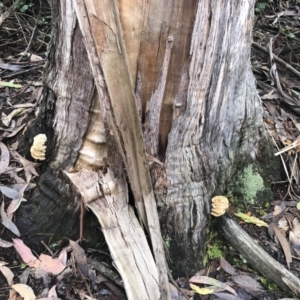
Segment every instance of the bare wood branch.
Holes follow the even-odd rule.
[[[294,293],[298,296],[300,295],[300,280],[294,275],[282,266],[279,262],[274,259],[258,245],[257,245],[249,235],[231,219],[225,215],[220,218],[220,224],[226,238],[232,246],[236,248],[247,261],[249,263],[258,271],[262,274],[268,279],[276,283],[279,287],[288,292],[292,291]]]
[[[289,64],[287,63],[276,55],[274,54],[273,53],[273,57],[276,62],[281,64],[284,67],[300,78],[300,72],[298,71]],[[268,55],[270,54],[268,50],[257,43],[256,42],[252,42],[252,44],[254,47]]]

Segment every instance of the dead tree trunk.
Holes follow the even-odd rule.
[[[263,127],[261,103],[257,94],[250,65],[251,32],[253,23],[254,0],[205,1],[163,0],[140,1],[106,0],[102,1],[84,0],[53,1],[54,32],[49,54],[49,61],[46,78],[45,102],[40,115],[28,135],[30,141],[35,133],[46,132],[50,141],[48,148],[48,157],[38,188],[33,196],[34,217],[32,221],[32,212],[23,211],[22,227],[32,233],[37,231],[60,235],[75,235],[74,227],[78,222],[80,197],[96,213],[107,240],[111,241],[109,227],[104,212],[116,208],[118,212],[115,222],[124,217],[138,223],[127,204],[128,196],[125,169],[142,225],[150,234],[157,270],[148,259],[153,271],[153,290],[160,285],[163,300],[168,298],[165,262],[162,253],[162,245],[153,194],[154,189],[159,211],[163,236],[172,258],[172,269],[177,272],[191,274],[202,266],[205,253],[206,231],[208,227],[211,196],[231,190],[230,179],[250,168],[266,182],[272,170],[264,172],[260,163],[270,161],[271,149]],[[55,225],[61,218],[68,227],[61,233],[61,226]],[[141,234],[135,224],[129,234],[135,240],[135,229]],[[128,281],[127,291],[134,293]],[[119,254],[112,251],[113,258],[117,258]],[[145,257],[151,252],[145,247]],[[91,179],[91,190],[86,184]],[[152,176],[152,186],[149,174],[149,168]],[[47,214],[52,211],[52,220]]]

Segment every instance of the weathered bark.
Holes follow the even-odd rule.
[[[46,133],[48,138],[47,159],[43,164],[43,173],[39,179],[38,186],[33,195],[33,204],[24,207],[19,218],[19,226],[23,229],[23,233],[31,236],[30,243],[34,240],[32,235],[37,237],[36,241],[47,238],[57,238],[63,236],[68,236],[75,239],[79,238],[79,223],[80,197],[62,171],[70,169],[75,163],[90,121],[90,111],[93,104],[94,86],[94,79],[89,65],[87,61],[87,55],[74,11],[63,1],[60,6],[56,2],[52,2],[53,23],[53,32],[46,69],[44,95],[45,100],[37,119],[27,132],[27,141],[30,146],[34,136],[39,133]],[[92,213],[86,213],[90,222],[85,222],[85,229],[87,241],[95,246],[99,240],[96,227],[97,219],[93,217]],[[27,145],[28,152],[31,147]],[[92,241],[91,236],[94,236]]]
[[[149,230],[163,300],[168,297],[166,270],[159,227],[153,194],[154,189],[159,209],[163,235],[171,255],[173,272],[191,274],[203,265],[210,207],[210,200],[213,195],[230,190],[230,178],[250,165],[261,172],[258,162],[270,161],[270,149],[262,123],[261,103],[255,89],[254,79],[250,67],[250,50],[254,0],[205,1],[163,0],[117,1],[65,0],[53,2],[53,8],[56,33],[51,44],[47,78],[46,101],[33,131],[46,132],[50,141],[45,171],[33,198],[35,208],[33,214],[37,215],[45,208],[60,217],[62,212],[69,212],[65,217],[68,226],[73,226],[78,220],[80,196],[98,217],[115,260],[120,264],[120,270],[124,267],[115,248],[132,235],[134,242],[141,232],[127,203],[126,192],[125,168],[142,224]],[[37,231],[52,233],[61,233],[49,220],[43,221],[38,216],[29,232]],[[93,182],[94,195],[89,194],[88,187],[73,178],[85,172],[98,179]],[[117,194],[98,192],[107,182],[101,182],[107,172],[111,172]],[[117,233],[121,239],[116,245],[112,242],[110,229],[118,226],[120,220],[130,222],[130,218],[134,219],[130,228],[118,228]],[[129,247],[133,258],[137,249],[144,249],[144,236],[140,245]],[[116,215],[114,222],[107,227],[106,217],[111,212]],[[129,278],[126,286],[133,300],[136,296]],[[153,182],[152,188],[146,156],[149,160]],[[150,290],[159,285],[155,275]],[[154,275],[153,257],[148,262]],[[123,197],[116,205],[118,190]],[[148,247],[141,256],[145,258],[150,252]],[[61,234],[68,235],[73,231],[68,228]],[[57,197],[64,194],[58,208]],[[26,223],[32,217],[28,215],[22,219]],[[149,289],[145,283],[144,292],[149,295]],[[123,212],[118,205],[124,206]],[[76,14],[81,28],[77,24]]]
[[[174,98],[174,110],[171,130],[168,136],[168,143],[165,155],[165,169],[159,168],[155,171],[158,177],[157,186],[157,192],[161,194],[159,204],[161,208],[162,226],[164,237],[170,244],[169,248],[174,265],[172,269],[190,274],[196,271],[201,266],[204,255],[206,239],[205,231],[208,225],[211,198],[218,193],[223,193],[229,189],[229,182],[235,171],[241,171],[248,165],[256,165],[259,160],[270,159],[270,149],[262,123],[262,115],[261,104],[255,88],[254,79],[250,67],[250,48],[254,1],[204,1],[199,1],[191,40],[190,57],[187,61],[188,67],[182,71],[182,78],[179,86],[186,86],[185,90],[179,90]],[[160,182],[163,173],[166,178],[165,182]]]

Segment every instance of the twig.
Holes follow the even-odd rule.
[[[8,18],[11,13],[12,12],[17,8],[22,0],[18,0],[14,2],[9,9],[8,9],[3,13],[1,17],[3,17],[0,20],[0,28],[6,18]]]
[[[283,60],[274,54],[273,55],[273,59],[278,63],[282,65],[294,74],[300,78],[300,72],[298,71],[289,64],[287,63]],[[259,50],[265,53],[265,54],[269,54],[269,52],[268,50],[257,43],[256,42],[252,42],[252,45]]]
[[[41,242],[43,245],[48,251],[51,255],[53,258],[54,256],[54,255],[52,251],[46,244],[44,241],[41,241]]]
[[[40,65],[33,67],[29,69],[22,70],[15,72],[14,73],[2,76],[2,79],[5,79],[14,77],[18,75],[32,71],[37,69],[42,68],[45,66],[43,65]]]
[[[30,39],[26,48],[24,52],[25,54],[26,55],[29,50],[30,50],[33,39],[34,36],[37,28],[41,13],[42,9],[41,8],[41,1],[40,3],[40,8],[38,18],[36,20],[35,25],[32,31]],[[22,58],[22,57],[21,55],[17,61],[20,62]]]

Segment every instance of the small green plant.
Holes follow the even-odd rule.
[[[48,21],[44,18],[43,17],[37,22],[41,25],[47,25],[48,23]]]
[[[279,32],[287,38],[294,39],[295,37],[295,36],[294,32],[292,32],[288,29],[283,27],[279,27]]]
[[[259,0],[261,1],[256,1],[255,11],[256,13],[260,13],[264,12],[267,7],[267,6],[272,7],[272,4],[274,7],[274,1],[272,0]]]
[[[209,260],[211,260],[219,258],[223,256],[224,256],[224,254],[220,247],[220,245],[216,244],[211,244],[213,245],[209,245],[207,251],[207,255]]]
[[[255,12],[259,13],[263,12],[268,4],[267,2],[261,2],[257,3],[257,4],[255,8]]]
[[[268,289],[266,290],[273,291],[280,291],[280,289],[275,283],[268,281],[265,277],[261,276],[259,276],[259,279],[263,285],[264,286]]]
[[[31,3],[26,3],[25,1],[21,1],[18,6],[19,11],[23,13],[27,11],[29,9],[34,6],[34,3],[30,2]]]
[[[52,249],[56,249],[54,248],[58,247],[58,243],[57,242],[53,242],[52,245],[51,243],[49,247]]]

